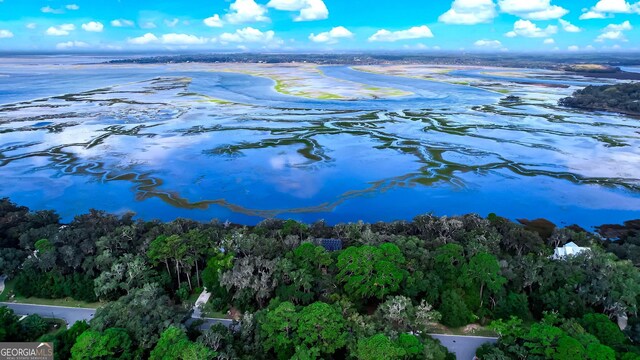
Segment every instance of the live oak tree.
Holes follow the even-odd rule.
[[[71,350],[80,335],[89,329],[89,324],[85,321],[78,321],[69,328],[60,330],[54,334],[47,334],[40,338],[39,340],[43,342],[52,342],[54,350],[54,359],[71,359]]]
[[[273,350],[279,359],[289,359],[295,351],[295,341],[297,340],[298,314],[294,304],[289,302],[284,302],[273,309],[268,311],[265,319],[259,326],[260,330],[264,339],[263,345],[265,350],[269,351]]]
[[[585,330],[593,335],[604,345],[614,348],[621,346],[627,342],[626,336],[624,334],[617,325],[609,319],[606,315],[602,314],[593,313],[591,314],[587,314],[580,319],[580,323]]]
[[[78,338],[75,344],[71,349],[72,360],[108,360],[113,359],[126,360],[136,358],[133,342],[125,329],[117,328],[110,328],[102,332],[91,330],[84,331]]]
[[[5,306],[0,306],[0,342],[18,341],[19,337],[19,332],[20,328],[18,323],[19,317],[15,315],[13,311]]]
[[[98,309],[91,323],[91,328],[101,332],[113,327],[124,328],[138,344],[144,348],[151,348],[157,341],[160,334],[169,326],[180,322],[185,311],[172,305],[171,300],[156,284],[146,284],[141,289],[136,289],[127,295]]]
[[[298,345],[305,346],[309,349],[311,354],[321,357],[332,354],[337,350],[345,346],[347,335],[345,331],[345,322],[340,312],[334,307],[322,302],[317,302],[303,308],[299,313],[297,328]]]
[[[276,292],[276,296],[283,300],[291,301],[297,304],[309,304],[322,295],[321,290],[326,288],[331,282],[331,276],[329,273],[329,269],[333,263],[333,260],[328,252],[322,247],[307,243],[299,246],[286,254],[284,258],[280,259],[277,264],[276,273],[277,278],[280,279]]]
[[[136,256],[129,254],[125,254],[115,262],[114,262],[110,269],[101,273],[94,281],[95,292],[101,298],[109,298],[118,297],[124,293],[129,294],[133,289],[142,287],[146,283],[148,283],[153,272],[149,267],[146,261],[140,256]]]
[[[362,360],[386,360],[403,359],[407,354],[405,350],[386,336],[383,334],[378,334],[371,337],[360,339],[357,344],[357,348],[355,354],[357,359]]]
[[[386,243],[379,246],[370,246],[350,247],[344,250],[339,254],[337,263],[338,271],[337,280],[344,284],[344,291],[355,299],[365,300],[371,298],[382,299],[385,295],[395,293],[399,288],[402,281],[407,274],[403,267],[405,260],[397,245]]]
[[[251,306],[249,302],[253,300],[259,307],[263,307],[267,301],[272,295],[277,285],[277,280],[274,275],[277,261],[266,259],[262,257],[247,256],[236,260],[235,259],[233,268],[223,273],[220,282],[229,291],[234,293],[234,299],[243,301],[242,306]]]
[[[202,344],[190,341],[184,330],[174,326],[171,326],[164,331],[155,347],[151,352],[149,358],[151,360],[205,360],[215,358],[218,354],[214,351],[208,348]]]
[[[298,311],[291,302],[283,302],[273,309],[267,312],[265,320],[260,325],[260,330],[263,334],[265,350],[273,350],[277,355],[279,359],[288,359],[292,357],[301,358],[318,358],[329,356],[346,345],[345,321],[340,312],[333,307],[325,303],[317,302],[307,306]]]

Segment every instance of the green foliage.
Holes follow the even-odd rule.
[[[295,305],[289,302],[283,302],[274,309],[267,312],[265,321],[260,324],[260,330],[264,339],[263,346],[266,351],[273,350],[277,355],[279,359],[288,359],[293,355],[295,343],[297,339],[296,334],[299,316],[296,311]]]
[[[455,290],[446,290],[443,294],[441,300],[441,304],[438,311],[442,314],[442,321],[445,325],[453,327],[459,327],[467,324],[471,322],[473,317],[473,313],[469,309],[460,293]]]
[[[21,249],[9,248],[4,248],[0,253],[0,274],[4,274],[10,276],[14,276],[20,268],[20,267],[30,252]]]
[[[217,356],[216,352],[199,343],[191,342],[183,330],[174,326],[169,326],[162,334],[154,349],[151,351],[149,360],[182,360],[211,359]]]
[[[398,336],[397,345],[405,351],[407,358],[416,359],[420,359],[423,352],[423,346],[419,339],[414,335],[403,333]]]
[[[210,257],[202,274],[202,278],[203,284],[206,289],[219,297],[226,295],[226,291],[220,285],[220,278],[223,272],[233,268],[233,255],[220,252],[221,251],[213,251],[214,255]]]
[[[476,354],[479,360],[509,360],[510,358],[502,350],[490,343],[484,343],[481,347],[477,349]]]
[[[314,353],[330,355],[338,349],[343,347],[346,343],[345,322],[341,314],[333,307],[325,303],[317,302],[303,308],[299,313],[297,329],[298,342],[295,344],[305,346]]]
[[[331,281],[330,277],[327,275],[329,267],[333,264],[333,260],[328,252],[322,247],[313,245],[308,242],[297,247],[292,251],[288,252],[285,257],[278,262],[277,267],[276,276],[280,279],[280,283],[276,290],[276,295],[281,299],[293,302],[297,304],[308,304],[321,296],[320,291],[327,288]]]
[[[165,329],[172,324],[179,324],[185,311],[171,305],[171,301],[156,284],[148,284],[140,289],[136,289],[118,300],[99,308],[91,322],[91,328],[101,332],[113,327],[123,328],[130,334],[133,340],[144,348],[151,348],[157,341],[160,334]]]
[[[135,355],[135,351],[132,340],[124,329],[116,328],[110,328],[102,332],[90,330],[85,331],[78,337],[76,342],[71,349],[72,360],[85,360],[134,359]]]
[[[110,269],[102,272],[94,281],[94,288],[97,295],[104,299],[113,299],[117,298],[125,293],[130,293],[133,289],[142,287],[146,283],[150,282],[154,273],[146,262],[142,256],[136,256],[129,254],[123,254],[121,257],[113,262]]]
[[[404,257],[396,245],[387,243],[376,247],[372,246],[350,247],[339,254],[337,266],[339,271],[337,278],[344,286],[344,291],[355,299],[382,298],[386,295],[395,293],[399,288],[402,281],[406,275],[406,271],[402,267],[405,262]]]
[[[570,97],[564,98],[559,101],[560,106],[565,106],[593,110],[599,110],[619,112],[631,114],[640,114],[640,83],[621,83],[621,84],[597,86],[591,85],[577,91]]]
[[[528,298],[526,294],[522,294],[511,292],[505,297],[501,297],[494,311],[494,315],[496,319],[507,319],[512,316],[514,316],[526,320],[530,320],[532,317],[529,308]]]
[[[640,294],[640,250],[636,222],[627,224],[619,242],[605,242],[591,234],[570,229],[551,229],[551,224],[537,220],[524,227],[494,215],[488,220],[472,215],[455,217],[417,216],[413,221],[367,224],[362,222],[329,226],[321,221],[309,227],[294,221],[266,220],[253,228],[213,222],[206,224],[180,219],[168,223],[133,221],[130,215],[119,217],[96,211],[76,217],[72,223],[62,226],[53,212],[35,212],[0,199],[0,271],[14,275],[16,295],[43,298],[70,297],[84,301],[113,300],[97,312],[88,336],[78,341],[86,326],[42,336],[56,344],[56,358],[69,358],[75,339],[98,357],[144,356],[153,351],[156,357],[211,358],[214,351],[220,358],[259,359],[367,358],[444,359],[449,356],[438,343],[425,336],[415,337],[438,321],[457,328],[477,319],[481,324],[498,318],[493,327],[503,335],[496,347],[487,347],[482,359],[527,358],[633,359],[640,333],[640,321],[636,316]],[[208,306],[217,309],[239,309],[243,314],[241,324],[232,331],[219,329],[200,335],[194,326],[186,335],[178,327],[188,306],[175,306],[203,285],[214,294]],[[31,318],[23,325],[6,309],[0,309],[0,339],[22,340],[26,333],[41,334],[42,322]],[[593,250],[589,254],[555,261],[548,258],[554,247],[572,240]],[[115,327],[125,333],[135,350],[126,352],[102,337]],[[326,237],[337,237],[351,247],[331,253],[313,244]],[[626,313],[629,317],[629,327],[623,335],[609,319]],[[108,334],[116,340],[124,334]],[[543,315],[554,310],[555,316]]]
[[[282,236],[286,236],[293,235],[301,237],[305,235],[308,230],[308,226],[306,224],[300,223],[294,220],[286,220],[282,226]]]
[[[529,326],[524,324],[521,319],[513,318],[507,321],[497,320],[491,325],[501,336],[497,346],[507,356],[519,358],[523,356],[539,359],[615,359],[615,351],[609,347],[599,343],[598,339],[588,334],[577,322],[570,320],[563,320],[555,314],[546,314],[543,321]]]
[[[611,321],[606,315],[591,313],[593,314],[588,314],[582,317],[580,323],[585,330],[593,335],[604,345],[615,348],[623,345],[626,341],[626,337],[616,324]]]
[[[218,358],[223,359],[237,359],[238,355],[234,345],[236,345],[236,340],[234,337],[235,333],[225,325],[220,324],[216,324],[202,333],[197,339],[197,342],[216,352],[218,354]]]
[[[345,321],[341,314],[333,307],[325,303],[317,302],[303,308],[298,312],[293,304],[289,302],[283,302],[273,309],[267,312],[265,320],[260,323],[260,330],[264,339],[263,345],[266,351],[273,350],[280,359],[287,359],[293,356],[300,358],[315,358],[326,355],[330,355],[346,345]]]
[[[82,301],[91,302],[97,301],[91,277],[87,274],[75,273],[66,276],[54,271],[44,273],[32,268],[26,268],[16,276],[15,292],[19,295],[26,297],[33,297],[55,299],[69,297]]]
[[[360,339],[357,344],[357,348],[355,354],[356,358],[360,360],[387,360],[402,359],[407,355],[407,351],[383,334],[378,334],[371,337]]]
[[[47,332],[49,328],[49,325],[43,318],[36,314],[33,314],[28,316],[20,321],[20,332],[22,333],[21,338],[22,338],[28,341],[34,341]]]
[[[491,254],[483,253],[478,253],[469,260],[469,263],[464,265],[462,271],[462,275],[459,280],[460,284],[464,286],[471,291],[477,292],[477,297],[482,307],[484,299],[484,295],[488,294],[494,294],[499,291],[506,282],[506,278],[500,275],[500,267],[497,258]]]
[[[76,342],[78,337],[87,330],[90,328],[86,321],[78,321],[72,325],[69,329],[62,329],[53,335],[49,334],[43,336],[39,340],[43,342],[53,342],[54,346],[54,356],[55,360],[71,359],[71,349]]]
[[[18,322],[19,318],[15,315],[13,311],[5,306],[0,306],[0,342],[18,341],[19,337],[19,331],[20,327]]]
[[[434,253],[434,269],[437,269],[439,275],[443,282],[449,287],[456,284],[461,274],[461,268],[464,263],[464,250],[461,245],[452,243],[444,245],[436,249]]]
[[[586,351],[586,359],[591,360],[612,360],[616,359],[616,355],[615,350],[611,348],[602,344],[596,343],[592,343],[587,346]],[[635,359],[640,359],[640,356],[636,355]],[[624,354],[620,359],[625,359]]]

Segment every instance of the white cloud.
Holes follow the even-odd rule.
[[[543,43],[548,45],[551,44],[555,44],[555,40],[552,38],[549,38],[545,39]]]
[[[104,28],[103,24],[99,22],[92,21],[81,25],[82,29],[88,32],[102,32]]]
[[[622,31],[609,31],[599,35],[595,40],[597,42],[604,42],[605,40],[618,41],[627,41],[625,36]]]
[[[132,27],[135,25],[133,21],[125,19],[115,19],[110,22],[111,26],[116,27]]]
[[[597,19],[602,19],[606,18],[606,15],[602,13],[600,13],[593,11],[588,11],[584,13],[579,17],[580,20]]]
[[[499,0],[500,11],[526,19],[535,20],[547,20],[560,18],[568,13],[568,10],[559,6],[551,4],[551,0]]]
[[[451,24],[471,25],[481,23],[486,23],[492,21],[497,15],[497,14],[493,0],[454,0],[450,9],[439,17],[439,21],[444,23]]]
[[[309,39],[314,42],[319,43],[323,43],[332,44],[337,43],[339,39],[344,38],[349,38],[353,37],[353,33],[349,31],[349,30],[342,26],[335,27],[327,32],[323,32],[316,35],[312,33],[309,35]]]
[[[568,49],[567,47],[568,51],[573,51],[571,52],[578,51],[579,51],[579,47],[575,45],[571,45],[573,46],[569,46]]]
[[[159,37],[158,37],[152,33],[147,33],[142,36],[128,39],[127,42],[134,45],[160,44],[171,45],[200,45],[205,44],[210,40],[206,38],[188,34],[173,33],[165,34]]]
[[[77,4],[69,4],[65,6],[66,8],[66,9],[74,11],[77,10],[81,9],[80,8]]]
[[[221,27],[223,26],[223,22],[218,14],[215,14],[214,16],[207,18],[203,20],[204,24],[209,27]]]
[[[413,39],[428,38],[432,38],[433,34],[429,27],[422,25],[424,26],[413,27],[407,30],[395,31],[392,32],[384,29],[379,30],[373,35],[368,40],[372,42],[376,41],[387,42],[393,42],[401,40]]]
[[[230,5],[230,11],[225,17],[228,22],[235,24],[250,22],[268,22],[269,18],[266,16],[267,10],[263,5],[259,5],[253,0],[235,0],[235,2]]]
[[[621,13],[640,13],[640,2],[633,4],[633,5],[625,0],[599,0],[596,5],[589,9],[584,9],[583,13],[580,17],[581,20],[592,19],[601,19],[609,17],[613,17],[614,14]]]
[[[476,41],[473,46],[484,48],[488,48],[495,49],[502,48],[502,44],[500,41],[496,40],[481,39],[481,40]]]
[[[58,43],[56,46],[57,49],[62,50],[73,48],[82,48],[90,46],[87,43],[79,41],[68,41],[66,42]]]
[[[176,18],[170,20],[169,19],[165,19],[164,22],[165,25],[169,27],[173,27],[177,26],[180,20]]]
[[[69,35],[70,32],[75,30],[75,25],[73,24],[61,24],[63,25],[49,27],[46,31],[46,34],[52,36],[65,36]]]
[[[600,0],[591,10],[602,13],[625,13],[631,11],[631,5],[624,0]]]
[[[558,27],[554,25],[550,25],[543,29],[536,26],[535,24],[528,20],[517,20],[514,24],[514,29],[506,34],[507,37],[516,37],[518,36],[535,38],[540,37],[546,37],[554,34],[558,32]]]
[[[202,37],[198,37],[194,35],[184,34],[171,33],[162,35],[161,40],[162,44],[175,45],[198,45],[207,43],[208,39]]]
[[[633,27],[628,20],[620,24],[610,24],[603,30],[606,31],[628,31],[633,29]]]
[[[0,30],[0,39],[7,38],[12,38],[14,35],[11,31],[7,30]]]
[[[257,29],[250,27],[245,28],[236,30],[234,33],[223,33],[218,39],[223,43],[266,43],[279,42],[275,37],[275,33],[271,30],[263,32]]]
[[[159,40],[154,34],[150,33],[147,33],[142,36],[134,38],[130,38],[127,42],[130,44],[139,45],[144,45],[158,42]]]
[[[628,20],[620,24],[610,24],[602,30],[604,32],[598,36],[595,40],[597,42],[603,42],[608,40],[613,41],[622,41],[626,42],[627,40],[624,34],[624,31],[629,31],[633,29],[633,27]]]
[[[61,9],[55,9],[49,6],[45,6],[40,9],[42,13],[60,14],[64,13],[65,12]]]
[[[143,29],[152,29],[157,27],[155,23],[152,21],[148,21],[141,23],[140,26]]]
[[[576,26],[565,20],[561,19],[559,19],[559,23],[560,23],[564,31],[574,33],[580,32],[583,30],[577,26]]]
[[[27,28],[32,30],[37,28],[37,24],[35,23],[27,23],[26,25],[26,29]]]
[[[295,21],[309,21],[327,19],[329,14],[329,12],[323,0],[272,0],[266,5],[269,7],[285,11],[299,11],[299,15],[293,19]]]

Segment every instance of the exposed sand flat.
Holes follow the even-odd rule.
[[[412,95],[413,93],[389,87],[378,87],[326,76],[316,64],[242,64],[219,64],[205,65],[211,71],[230,72],[239,73],[269,78],[276,82],[275,90],[283,94],[313,99],[344,100],[386,98]]]
[[[463,66],[420,65],[369,65],[352,67],[356,70],[378,74],[391,75],[433,81],[443,82],[456,85],[470,86],[505,94],[509,93],[513,90],[506,84],[502,84],[495,81],[489,81],[482,79],[456,74],[456,72],[473,71],[483,70],[480,74],[503,77],[520,77],[524,78],[527,76],[526,72],[521,72],[516,69],[492,68],[485,67]]]
[[[439,80],[452,71],[462,69],[462,67],[428,65],[427,65],[367,65],[363,66],[354,66],[353,69],[372,73],[396,76],[401,76],[422,79]]]

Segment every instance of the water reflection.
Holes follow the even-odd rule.
[[[0,109],[0,194],[35,208],[54,208],[68,218],[92,207],[113,211],[132,209],[142,217],[169,219],[182,216],[205,220],[215,217],[250,223],[265,217],[281,216],[313,221],[323,217],[331,221],[392,220],[432,211],[442,214],[497,212],[510,217],[547,217],[556,222],[589,225],[626,220],[640,215],[640,123],[635,119],[609,114],[595,114],[559,108],[554,104],[588,79],[567,78],[565,87],[536,87],[536,72],[528,72],[527,81],[503,79],[483,72],[475,81],[467,79],[480,72],[450,73],[440,82],[354,71],[346,67],[323,67],[324,75],[347,81],[408,91],[414,95],[385,99],[344,101],[311,99],[279,94],[273,88],[273,81],[244,74],[217,73],[195,68],[168,74],[165,67],[111,68],[108,76],[96,66],[79,70],[59,69],[33,77],[18,68],[24,86],[42,86],[43,75],[49,84],[35,92],[48,95],[27,101],[22,89],[6,96]],[[4,64],[0,71],[11,76],[0,78],[0,88],[9,89],[14,80],[11,67]],[[516,102],[503,101],[499,89],[507,89],[521,98]],[[539,81],[563,82],[562,78],[544,73]],[[461,75],[470,86],[448,84]],[[84,76],[82,84],[57,79]],[[95,77],[97,86],[87,90]]]

